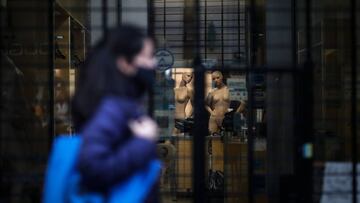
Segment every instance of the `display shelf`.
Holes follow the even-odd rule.
[[[54,95],[55,135],[64,134],[72,134],[73,131],[71,115],[71,98],[75,91],[76,78],[80,67],[85,59],[86,55],[86,39],[87,31],[85,27],[76,19],[58,2],[56,2],[54,14],[55,19],[54,28],[54,51],[55,55],[54,60]]]

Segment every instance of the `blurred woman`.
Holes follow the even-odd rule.
[[[155,63],[153,42],[140,28],[130,25],[126,25],[109,32],[111,34],[97,45],[89,56],[81,70],[73,101],[73,118],[76,130],[83,136],[83,143],[80,150],[78,168],[82,176],[82,184],[87,189],[106,193],[114,185],[120,183],[136,171],[146,166],[156,155],[157,126],[153,120],[146,115],[142,101],[145,92],[151,87],[154,80],[154,71]],[[156,201],[153,195],[148,198],[150,203]]]

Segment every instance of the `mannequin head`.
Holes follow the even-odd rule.
[[[193,78],[193,73],[191,72],[184,72],[182,75],[182,80],[180,84],[180,86],[185,86],[190,83]]]
[[[221,72],[219,71],[214,71],[212,74],[212,79],[216,87],[220,87],[224,85],[223,80],[223,76]]]

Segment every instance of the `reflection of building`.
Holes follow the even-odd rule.
[[[86,34],[85,27],[80,25],[85,22],[86,12],[78,12],[74,7],[87,8],[84,0],[73,2],[64,0],[58,1],[54,4],[54,10],[49,10],[49,1],[16,1],[1,1],[1,88],[2,94],[1,111],[0,164],[0,202],[41,202],[42,179],[45,168],[45,162],[49,153],[49,146],[51,142],[53,129],[58,133],[68,133],[70,128],[70,93],[73,89],[75,66],[84,59],[85,38],[80,38]],[[52,12],[54,19],[53,36],[49,30],[49,16]],[[49,39],[53,39],[55,43],[51,45]],[[49,53],[54,53],[54,58],[50,57]],[[12,61],[10,67],[7,61]],[[52,46],[55,50],[50,50]]]

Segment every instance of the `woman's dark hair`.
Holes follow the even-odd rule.
[[[148,37],[141,28],[131,25],[124,25],[109,31],[110,34],[99,42],[93,49],[80,69],[79,76],[77,81],[75,94],[72,101],[72,114],[73,120],[76,130],[80,130],[87,121],[92,117],[103,97],[112,95],[136,99],[140,98],[143,92],[136,84],[134,80],[122,74],[118,69],[116,65],[116,59],[121,56],[130,63],[131,63],[136,55],[140,53],[144,45],[144,42]]]

